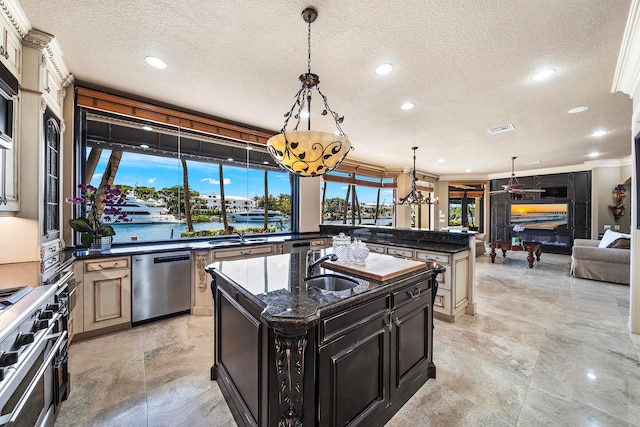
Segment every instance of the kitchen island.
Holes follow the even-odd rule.
[[[371,254],[365,266],[348,274],[355,287],[346,290],[328,291],[306,286],[307,266],[304,252],[213,263],[204,268],[212,275],[215,325],[214,365],[211,370],[211,378],[217,381],[239,426],[289,426],[384,425],[428,379],[435,377],[435,366],[432,360],[433,299],[437,285],[434,277],[443,270],[438,264],[396,259],[398,267],[396,274],[386,274],[382,280],[376,280],[376,267],[387,255]],[[345,275],[328,269],[332,263],[326,262],[318,275]]]

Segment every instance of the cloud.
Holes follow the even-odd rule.
[[[147,181],[146,182],[150,184],[154,184],[155,183],[157,178],[155,177],[147,179]]]
[[[97,173],[93,175],[91,181],[96,180],[94,179],[99,179],[101,178],[103,174],[101,173]]]
[[[219,185],[220,183],[220,181],[213,178],[203,178],[199,181],[202,182],[207,182],[210,184],[215,185]],[[224,185],[229,185],[231,184],[231,180],[229,178],[225,178],[224,181]]]

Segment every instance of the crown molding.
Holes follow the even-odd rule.
[[[31,25],[26,15],[19,4],[17,0],[0,0],[0,9],[7,20],[14,28],[20,37],[20,38],[24,38],[31,28]]]
[[[621,91],[633,97],[637,90],[640,82],[640,0],[633,0],[631,4],[616,67],[611,91],[616,92]]]

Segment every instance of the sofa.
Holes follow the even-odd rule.
[[[629,247],[630,243],[630,236],[620,233],[610,234],[608,229],[601,240],[575,239],[572,251],[572,260],[571,264],[570,275],[574,277],[630,285],[630,263],[631,255]]]

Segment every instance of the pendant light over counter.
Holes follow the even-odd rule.
[[[336,168],[344,159],[352,148],[347,136],[343,131],[340,125],[345,117],[340,116],[330,108],[326,97],[320,90],[319,86],[320,80],[318,75],[311,72],[311,23],[315,21],[318,15],[317,10],[310,7],[303,10],[302,17],[308,25],[308,71],[298,77],[302,88],[296,94],[294,103],[290,110],[285,114],[285,121],[280,133],[270,138],[267,142],[267,147],[270,154],[279,165],[291,173],[303,177],[312,177],[322,175]],[[336,126],[336,133],[311,131],[311,107],[312,93],[315,89],[324,103],[323,116],[330,114]],[[303,116],[307,116],[307,131],[297,129]],[[292,131],[287,131],[287,126],[291,118],[295,119],[295,126]]]
[[[438,203],[438,199],[432,200],[430,196],[426,198],[421,191],[417,189],[416,184],[417,184],[416,167],[416,151],[419,147],[412,147],[413,153],[413,168],[411,190],[405,197],[400,198],[400,203],[406,205],[422,205],[420,204],[437,205]]]

